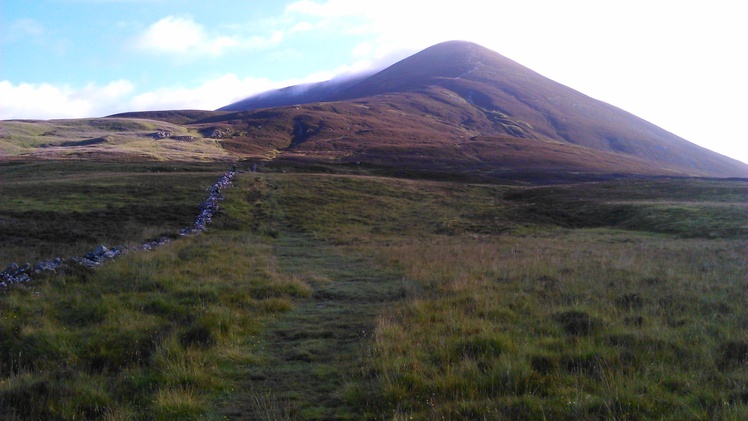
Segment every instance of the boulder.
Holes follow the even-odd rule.
[[[109,249],[103,245],[99,245],[94,251],[93,254],[98,256],[102,256],[109,251]]]
[[[51,272],[55,272],[58,267],[59,269],[59,264],[56,264],[52,261],[46,260],[48,261],[44,261],[37,263],[34,267],[34,273],[38,273],[50,271]]]

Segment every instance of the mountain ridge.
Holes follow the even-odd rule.
[[[369,103],[384,101],[401,109],[420,102],[426,118],[447,120],[450,124],[467,129],[473,137],[507,136],[538,141],[559,142],[651,162],[651,173],[660,173],[714,176],[744,176],[748,174],[747,165],[700,147],[632,114],[551,80],[489,49],[467,41],[448,41],[428,48],[369,76],[350,79],[346,85],[314,85],[316,97],[287,95],[282,99],[278,92],[289,93],[288,89],[263,94],[263,99],[274,98],[273,108],[313,106],[324,103],[362,102]],[[263,108],[255,96],[223,107],[219,111],[249,112]],[[319,140],[319,134],[312,133],[301,141],[297,139],[292,146],[298,150],[301,143]],[[433,100],[430,111],[423,101],[413,99],[416,94]],[[442,108],[437,112],[435,103],[445,104],[451,102],[449,110]]]

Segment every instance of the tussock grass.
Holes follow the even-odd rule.
[[[200,390],[193,387],[178,387],[176,388],[159,390],[156,396],[154,404],[155,414],[157,419],[197,419],[201,415],[205,413],[207,409],[207,402]]]
[[[258,364],[259,359],[249,341],[261,328],[263,321],[294,308],[294,297],[310,295],[310,290],[303,280],[277,273],[269,247],[255,242],[253,236],[240,232],[223,231],[185,239],[151,252],[122,257],[91,273],[84,282],[75,275],[36,281],[30,288],[15,290],[1,297],[0,341],[2,386],[0,390],[1,415],[51,419],[76,417],[86,419],[141,419],[151,416],[161,419],[194,419],[206,414],[213,400],[230,388],[238,366]],[[253,299],[253,289],[266,291]]]
[[[253,416],[282,419],[744,419],[748,410],[748,314],[746,310],[746,223],[743,181],[647,180],[541,187],[501,186],[358,176],[278,173],[241,175],[222,204],[222,213],[204,235],[179,240],[149,253],[127,255],[96,270],[72,269],[0,295],[0,419],[185,419]],[[68,193],[83,185],[64,163],[47,167],[61,180],[57,191],[46,177],[27,180],[51,195],[25,198],[18,186],[34,169],[25,165],[8,165],[16,178],[2,188],[20,201],[31,221],[42,219],[38,209],[73,214],[87,199]],[[187,210],[186,185],[211,173],[157,178],[140,166],[118,183],[109,174],[92,177],[100,197],[139,203],[140,198],[122,199],[138,179],[155,198],[165,197]],[[122,235],[159,229],[135,221]],[[43,246],[25,243],[18,246],[39,254]],[[3,253],[13,254],[13,245],[2,245]],[[96,175],[101,166],[85,164]],[[165,216],[155,211],[153,222]]]
[[[729,418],[746,413],[745,329],[748,316],[744,308],[746,259],[743,242],[686,240],[647,237],[618,232],[577,230],[538,238],[507,236],[497,238],[437,237],[378,249],[383,261],[402,267],[408,296],[402,305],[385,310],[378,320],[368,376],[375,386],[367,404],[386,405],[388,411],[374,410],[380,414],[408,413],[416,419],[452,418],[470,414],[469,418],[710,418]]]

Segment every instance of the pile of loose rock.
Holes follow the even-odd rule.
[[[0,273],[0,289],[4,289],[17,284],[24,284],[31,281],[31,276],[40,274],[46,272],[55,272],[62,266],[67,264],[67,262],[59,257],[53,260],[47,260],[39,262],[33,266],[29,263],[22,265],[15,263],[10,264],[7,268]]]
[[[154,241],[148,242],[136,247],[118,246],[110,248],[101,245],[93,251],[81,256],[72,257],[67,259],[57,258],[50,260],[45,260],[32,265],[28,263],[21,265],[13,263],[0,273],[0,290],[16,285],[28,283],[34,275],[46,273],[56,273],[61,267],[76,265],[91,267],[97,266],[120,255],[135,251],[147,251],[161,246],[171,241],[166,237],[162,237]],[[209,196],[200,206],[200,213],[193,227],[182,229],[179,234],[183,236],[196,234],[206,230],[206,226],[211,222],[213,217],[217,211],[219,202],[224,200],[220,190],[230,186],[236,173],[232,170],[225,173],[209,190]]]
[[[209,196],[200,206],[200,213],[196,220],[195,224],[191,227],[182,229],[180,235],[185,236],[205,231],[207,225],[212,222],[212,218],[218,209],[219,203],[223,198],[221,191],[222,189],[230,186],[234,177],[236,172],[232,170],[225,173],[209,190]]]
[[[159,140],[168,138],[172,136],[172,133],[169,131],[158,131],[154,133],[153,132],[152,137],[155,139]]]
[[[232,134],[233,134],[233,130],[230,128],[223,129],[219,128],[216,128],[210,133],[210,137],[216,139],[220,139],[224,137],[226,137]]]

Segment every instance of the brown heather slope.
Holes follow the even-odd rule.
[[[695,145],[631,114],[550,80],[490,50],[469,42],[452,41],[433,46],[354,84],[316,90],[315,104],[305,104],[309,97],[289,95],[288,89],[274,98],[272,93],[263,94],[262,101],[288,105],[273,110],[286,124],[275,128],[285,133],[287,145],[278,152],[282,156],[414,165],[418,167],[438,164],[463,168],[485,168],[517,170],[529,166],[539,169],[562,169],[568,171],[730,177],[748,177],[748,165]],[[255,124],[263,118],[250,111],[264,102],[249,99],[224,107],[220,111],[241,111],[215,118],[252,129],[253,135],[234,141],[234,150],[240,152],[245,148],[257,150],[242,142],[279,144],[281,133],[270,133]]]
[[[458,121],[470,122],[472,126],[491,125],[475,108],[455,106],[461,102],[446,92],[435,92],[430,95],[415,93],[385,95],[369,100],[333,102],[239,113],[219,117],[220,122],[200,123],[214,128],[231,127],[238,135],[222,141],[222,146],[236,154],[252,158],[272,156],[292,160],[311,162],[356,163],[418,171],[477,175],[483,177],[517,177],[525,173],[557,173],[681,175],[677,172],[655,169],[650,163],[638,158],[557,142],[501,134],[483,135],[480,130],[454,123]]]

